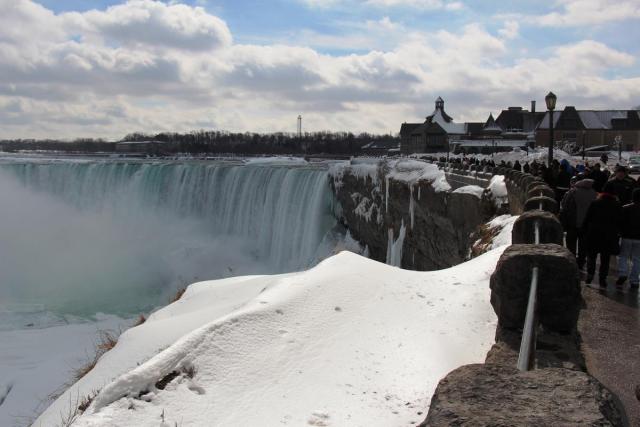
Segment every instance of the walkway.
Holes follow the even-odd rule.
[[[582,348],[589,373],[611,390],[621,399],[629,418],[630,426],[640,426],[640,330],[639,297],[637,292],[629,292],[627,283],[623,292],[617,291],[614,284],[615,278],[610,277],[608,290],[603,291],[582,285],[585,306],[581,312],[578,328],[582,339]]]

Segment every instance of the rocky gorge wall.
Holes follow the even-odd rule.
[[[330,172],[330,184],[340,206],[337,216],[350,232],[352,237],[368,250],[370,258],[411,270],[433,270],[445,268],[461,263],[468,257],[472,233],[496,213],[496,203],[490,192],[476,186],[465,186],[455,189],[448,183],[444,172],[436,165],[414,160],[389,160],[365,159],[332,165]]]

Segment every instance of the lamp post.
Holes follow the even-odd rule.
[[[554,131],[553,114],[556,105],[557,97],[553,92],[549,92],[545,98],[546,106],[550,113],[549,126],[549,136],[548,159],[548,166],[550,167],[552,163],[553,159],[554,135]]]

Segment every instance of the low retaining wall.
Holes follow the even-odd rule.
[[[439,163],[453,174],[469,177],[481,173],[485,176],[504,175],[508,192],[509,212],[520,216],[514,225],[511,246],[504,251],[491,278],[491,303],[498,316],[496,343],[487,355],[485,364],[464,366],[451,372],[440,382],[432,399],[427,417],[421,426],[477,425],[573,425],[626,426],[629,422],[617,397],[594,378],[588,374],[579,347],[577,328],[578,314],[582,304],[579,273],[574,256],[563,246],[563,230],[557,218],[558,205],[553,196],[554,192],[538,177],[502,167],[488,168],[478,171],[476,167],[450,166]],[[527,305],[533,265],[539,268],[538,308],[539,326],[534,370],[523,372],[516,369],[520,343]]]

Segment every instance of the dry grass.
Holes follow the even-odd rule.
[[[93,401],[99,392],[95,390],[88,395],[82,398],[78,396],[75,400],[72,400],[70,396],[69,406],[66,414],[61,413],[61,417],[60,422],[56,427],[70,427],[78,418],[81,415],[86,411]]]
[[[140,314],[138,318],[134,324],[133,323],[132,327],[136,327],[141,325],[145,323],[147,319],[146,318],[144,315],[145,314]]]
[[[474,242],[472,246],[471,246],[469,258],[471,259],[481,255],[487,252],[491,247],[493,240],[499,233],[501,229],[500,227],[490,227],[486,224],[482,224],[472,235],[470,240]]]
[[[118,335],[111,331],[102,330],[98,334],[98,340],[95,344],[95,350],[93,355],[89,357],[85,364],[74,370],[72,377],[74,383],[82,378],[94,368],[98,361],[105,353],[114,348],[117,343]]]
[[[170,303],[173,303],[181,299],[181,298],[184,294],[186,291],[186,287],[183,287],[179,289],[170,301]]]

